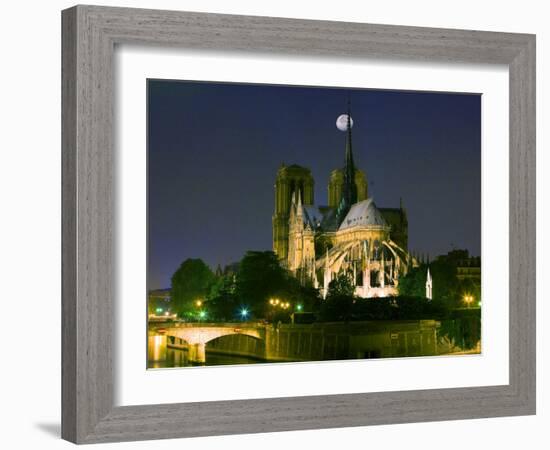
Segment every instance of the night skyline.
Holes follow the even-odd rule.
[[[315,182],[315,205],[327,204],[327,185],[330,172],[344,165],[345,134],[336,128],[335,119],[346,111],[348,95],[351,91],[353,127],[353,150],[357,167],[365,171],[369,182],[369,194],[379,207],[398,207],[401,197],[409,217],[409,249],[434,256],[448,252],[452,246],[468,249],[472,255],[480,255],[481,228],[481,99],[479,95],[260,85],[227,84],[150,80],[148,84],[148,252],[148,289],[169,287],[172,274],[186,258],[201,258],[213,268],[239,260],[247,250],[271,250],[275,175],[281,163],[302,165],[311,169]]]

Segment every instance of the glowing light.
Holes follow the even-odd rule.
[[[156,307],[156,311],[157,313],[161,313],[163,312],[163,308],[158,307],[157,309]]]
[[[468,294],[466,294],[463,299],[465,303],[466,303],[469,308],[471,304],[474,300],[474,297],[472,295]]]
[[[303,307],[301,304],[297,304],[296,308],[298,312],[299,311],[302,311]]]
[[[199,317],[200,319],[204,319],[206,316],[206,311],[202,310],[199,313]]]
[[[249,313],[249,311],[245,308],[243,308],[240,313],[240,314],[243,319],[247,317]]]
[[[200,300],[196,300],[195,302],[195,304],[197,307],[201,307],[203,302],[201,301],[203,300],[198,299]]]

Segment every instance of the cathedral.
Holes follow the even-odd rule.
[[[314,206],[314,181],[310,169],[296,165],[281,165],[277,173],[275,185],[275,209],[273,217],[273,249],[284,266],[305,285],[310,285],[321,290],[322,296],[326,297],[330,281],[340,275],[348,276],[355,287],[355,295],[365,298],[396,296],[399,280],[417,261],[408,254],[408,225],[406,212],[401,202],[398,208],[379,208],[368,194],[368,186],[366,174],[355,166],[352,145],[352,132],[353,122],[348,105],[348,112],[337,119],[337,127],[346,134],[345,143],[345,166],[331,171],[328,186],[328,206]]]

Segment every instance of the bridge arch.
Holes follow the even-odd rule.
[[[257,326],[245,326],[226,324],[222,325],[216,324],[206,324],[197,326],[196,324],[187,324],[174,327],[166,328],[164,333],[168,337],[175,337],[186,341],[188,345],[188,356],[190,361],[201,363],[205,362],[206,356],[205,357],[206,344],[211,341],[225,336],[236,335],[243,335],[260,340],[265,340],[265,330]]]
[[[205,349],[207,354],[211,353],[223,356],[231,356],[251,358],[264,358],[266,354],[266,340],[249,335],[240,333],[238,334],[228,334],[209,341],[206,345]]]

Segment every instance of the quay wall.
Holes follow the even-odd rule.
[[[437,342],[437,330],[439,322],[432,320],[411,321],[330,323],[299,325],[293,324],[267,325],[265,331],[265,339],[257,339],[238,334],[226,336],[206,343],[206,352],[230,355],[251,357],[269,361],[308,361],[421,356],[432,356],[440,353]]]

